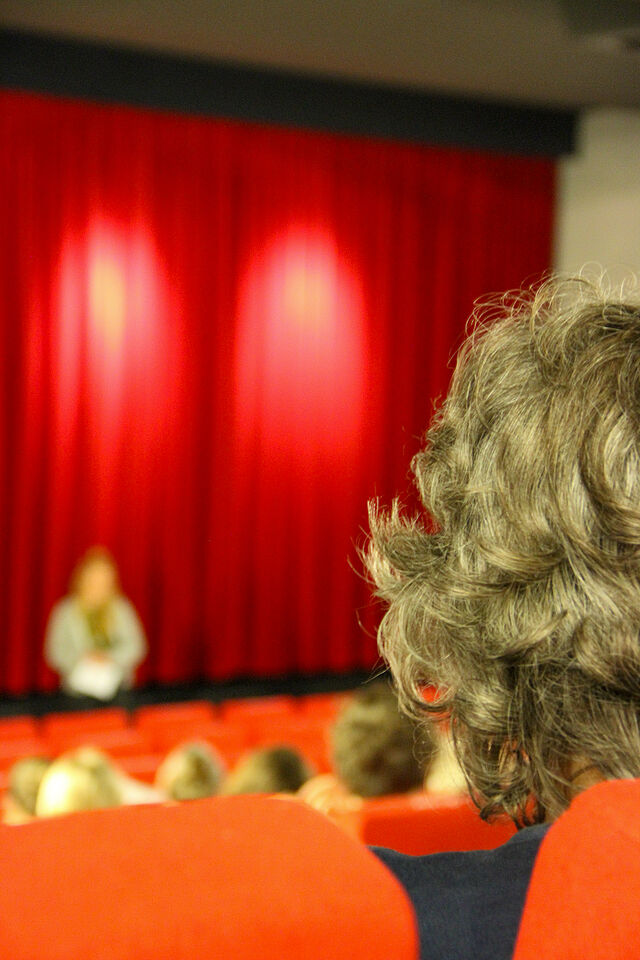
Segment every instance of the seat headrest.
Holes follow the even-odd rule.
[[[86,958],[93,960],[248,960],[359,958],[366,960],[416,960],[417,944],[413,912],[402,888],[376,857],[316,812],[294,801],[240,796],[181,804],[102,810],[35,822],[19,827],[0,827],[0,861],[3,865],[3,881],[0,887],[0,956],[20,960]]]
[[[640,780],[620,780],[598,784],[576,798],[567,812],[560,817],[544,838],[534,866],[513,960],[628,960],[640,951]]]

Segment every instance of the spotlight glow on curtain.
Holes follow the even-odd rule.
[[[235,399],[237,428],[240,442],[250,440],[257,430],[269,437],[275,460],[289,468],[315,454],[328,461],[345,456],[358,438],[362,419],[364,376],[366,363],[363,298],[361,284],[341,256],[335,237],[327,230],[294,226],[276,236],[266,250],[255,253],[241,287],[235,363],[236,373]]]
[[[450,374],[449,361],[476,296],[518,285],[549,267],[554,168],[549,160],[429,148],[0,92],[0,595],[0,689],[15,693],[56,685],[42,658],[43,634],[50,607],[64,593],[74,561],[90,544],[105,543],[119,560],[124,589],[141,612],[151,646],[140,679],[164,682],[368,668],[377,661],[373,631],[377,614],[364,581],[352,567],[371,495],[387,500],[407,486],[408,464]]]

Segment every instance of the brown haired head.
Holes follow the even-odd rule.
[[[506,296],[478,309],[475,328],[460,353],[450,390],[427,435],[426,447],[412,461],[415,478],[428,519],[403,517],[397,501],[388,513],[370,505],[371,540],[366,561],[380,596],[389,604],[379,630],[380,647],[391,666],[406,708],[418,714],[448,712],[461,764],[484,817],[504,810],[520,823],[555,818],[570,802],[577,770],[587,768],[603,778],[639,777],[640,769],[640,304],[612,297],[599,285],[580,279],[551,279],[534,292]],[[431,705],[420,695],[423,683],[437,683],[441,697]]]
[[[222,792],[226,795],[261,793],[296,793],[304,783],[312,777],[314,772],[299,751],[285,745],[278,745],[254,750],[242,758],[223,784]]]
[[[435,743],[411,718],[400,712],[397,696],[388,684],[380,682],[364,687],[343,708],[332,730],[331,736],[333,768],[342,783],[353,794],[362,797],[373,797],[405,792],[422,787],[425,773],[434,753]]]

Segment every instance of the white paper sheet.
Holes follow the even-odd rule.
[[[79,694],[87,695],[105,701],[112,699],[115,695],[123,680],[123,673],[120,667],[114,662],[110,660],[97,660],[90,657],[85,657],[79,661],[68,676],[67,681],[69,687]]]

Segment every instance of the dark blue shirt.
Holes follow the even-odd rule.
[[[436,854],[420,857],[410,856],[382,848],[373,848],[374,852],[396,876],[405,888],[413,904],[418,923],[422,960],[511,960],[534,862],[547,825],[525,828],[495,850]]]

